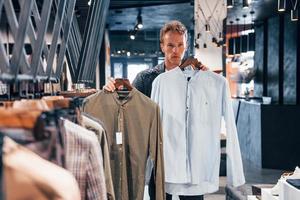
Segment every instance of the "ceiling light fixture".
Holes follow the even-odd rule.
[[[281,12],[285,11],[286,7],[286,0],[278,0],[278,11]]]
[[[248,0],[243,0],[243,9],[245,9],[249,8],[249,4]]]
[[[298,8],[294,10],[293,8],[291,11],[291,21],[298,21],[298,15],[299,11],[298,13]]]
[[[227,0],[227,8],[233,8],[234,2],[233,4],[233,0]]]
[[[138,13],[137,20],[137,25],[138,29],[142,29],[143,28],[142,15],[141,17],[141,12],[140,8]]]
[[[209,24],[205,24],[205,30],[206,32],[210,32],[210,25]]]
[[[131,40],[135,40],[136,36],[137,30],[134,30],[130,31],[130,32],[129,36]]]
[[[88,6],[91,6],[91,1],[93,0],[89,0],[88,2]]]
[[[298,0],[295,0],[295,4],[291,1],[292,6],[291,15],[291,21],[298,21],[299,10],[298,9]]]

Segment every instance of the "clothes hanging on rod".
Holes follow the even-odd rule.
[[[63,126],[65,130],[63,133],[64,134],[66,150],[66,168],[73,173],[75,177],[78,182],[81,193],[81,199],[102,199],[106,199],[106,189],[104,175],[103,164],[103,160],[100,146],[96,136],[94,133],[68,120],[63,120]]]
[[[106,176],[103,169],[104,164],[102,150],[96,134],[75,123],[81,123],[79,108],[81,104],[81,100],[77,98],[73,99],[65,99],[54,97],[49,97],[42,100],[24,100],[14,101],[11,108],[0,108],[0,135],[4,135],[9,137],[18,143],[37,154],[42,158],[65,168],[73,174],[79,185],[81,199],[94,199],[107,200],[106,183]],[[61,102],[66,101],[60,105],[58,110],[56,106],[57,101]],[[54,109],[48,107],[50,101]]]
[[[107,134],[105,129],[103,123],[95,118],[92,117],[85,113],[82,113],[82,120],[81,122],[83,127],[84,127],[89,130],[94,132],[96,135],[100,144],[102,150],[103,162],[103,166],[104,170],[106,187],[108,200],[115,200],[115,196],[112,179],[111,169],[109,152],[109,148],[107,140]]]
[[[4,195],[7,200],[14,199],[29,199],[34,200],[53,199],[80,200],[80,194],[77,182],[71,173],[64,169],[43,159],[29,150],[17,144],[9,138],[5,136],[3,148],[4,184]]]

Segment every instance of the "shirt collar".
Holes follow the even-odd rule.
[[[119,99],[117,91],[114,91],[112,94],[114,99],[118,105],[123,105],[127,103],[129,100],[130,102],[130,100],[136,92],[137,90],[134,86],[130,92],[129,90],[129,93],[127,97],[122,100]]]

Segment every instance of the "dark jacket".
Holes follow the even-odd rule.
[[[153,80],[160,74],[164,72],[165,72],[164,62],[158,65],[153,68],[148,69],[144,70],[137,74],[137,75],[132,84],[135,87],[142,93],[150,98],[151,95],[152,85]]]

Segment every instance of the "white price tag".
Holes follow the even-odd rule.
[[[122,132],[116,132],[116,144],[122,144]]]

